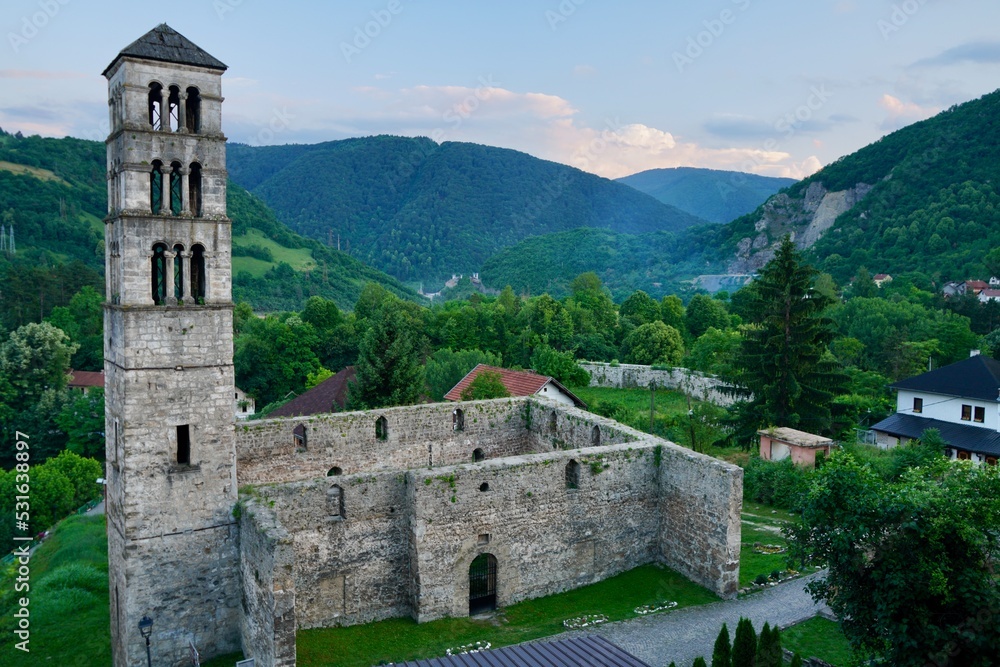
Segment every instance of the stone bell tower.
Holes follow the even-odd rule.
[[[237,498],[234,440],[234,388],[231,283],[231,226],[226,214],[226,139],[221,129],[221,77],[227,66],[163,23],[121,51],[103,73],[109,82],[110,134],[106,142],[109,210],[105,223],[106,270],[105,335],[107,502],[112,647],[115,667],[146,665],[146,645],[138,624],[145,615],[153,621],[150,642],[154,665],[190,664],[192,643],[204,659],[240,649],[237,533],[232,511]]]

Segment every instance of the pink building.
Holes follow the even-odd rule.
[[[766,460],[779,461],[790,457],[793,464],[814,467],[817,451],[823,451],[828,458],[835,443],[831,439],[785,427],[774,427],[769,429],[757,431],[760,436],[760,457]]]

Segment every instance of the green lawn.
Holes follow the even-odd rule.
[[[506,608],[489,618],[445,619],[419,625],[410,619],[393,619],[376,623],[340,628],[301,630],[297,636],[297,654],[299,667],[368,667],[378,664],[442,656],[449,649],[479,641],[488,641],[495,648],[564,632],[563,620],[587,614],[604,614],[612,621],[636,617],[635,607],[675,600],[679,608],[717,601],[718,597],[673,571],[655,564],[639,567],[605,581],[571,591],[520,603]],[[238,654],[204,664],[206,667],[231,667]]]
[[[762,504],[744,500],[742,516],[742,539],[740,569],[740,588],[748,586],[760,575],[769,576],[774,570],[785,570],[787,566],[787,553],[775,554],[759,554],[754,549],[755,544],[787,546],[787,541],[780,532],[783,527],[796,520],[795,516],[784,510],[776,509]]]
[[[13,648],[13,592],[12,569],[6,569],[0,577],[0,609],[0,631],[6,637],[3,656],[16,655],[14,662],[0,664],[33,665],[111,665],[111,658],[107,563],[107,542],[104,516],[73,516],[58,524],[51,535],[33,554],[30,561],[30,652],[23,654]]]
[[[250,246],[255,245],[269,249],[273,255],[274,261],[270,262],[252,257],[234,255],[232,259],[232,270],[234,277],[241,271],[246,271],[255,277],[261,277],[270,269],[280,262],[287,262],[294,270],[303,271],[315,269],[316,265],[309,248],[288,248],[279,244],[256,229],[249,229],[247,233],[234,237],[232,241],[234,246]]]
[[[821,617],[815,617],[806,621],[790,627],[781,632],[782,647],[799,653],[803,658],[814,657],[825,661],[837,667],[846,667],[850,664],[851,652],[850,646],[837,623]]]

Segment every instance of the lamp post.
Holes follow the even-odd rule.
[[[147,656],[147,663],[148,667],[151,667],[150,638],[152,630],[153,620],[146,615],[144,615],[138,624],[139,629],[142,636],[145,639]]]

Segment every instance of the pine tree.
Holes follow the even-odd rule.
[[[793,656],[790,667],[803,667],[803,662],[801,656],[796,652]]]
[[[694,661],[692,667],[708,667],[704,658],[699,656]]]
[[[770,650],[771,629],[769,623],[766,621],[758,636],[756,659],[757,667],[769,667],[770,663],[768,658]]]
[[[724,623],[715,642],[712,659],[711,667],[732,667],[732,648],[728,628],[726,624]]]
[[[386,406],[409,405],[418,402],[424,383],[424,368],[420,363],[420,357],[416,337],[408,320],[399,307],[396,299],[390,298],[375,307],[369,319],[370,327],[361,340],[356,367],[356,382],[350,384],[348,390],[348,402],[352,409],[368,409]]]
[[[832,321],[822,313],[833,301],[813,288],[813,281],[818,272],[810,266],[803,264],[790,238],[786,236],[774,259],[762,269],[757,279],[744,290],[742,310],[749,320],[742,330],[744,339],[734,364],[734,381],[744,399],[737,410],[738,438],[746,444],[759,428],[771,426],[803,427],[813,433],[829,430],[832,418],[830,407],[833,398],[846,387],[847,377],[839,371],[839,365],[827,349],[835,334]]]
[[[733,667],[756,667],[757,638],[751,620],[746,618],[741,618],[736,629],[733,647],[732,663]]]

